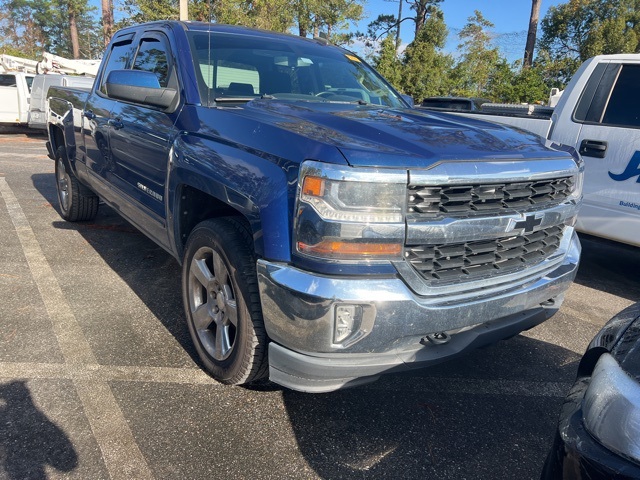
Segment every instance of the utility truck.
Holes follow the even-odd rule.
[[[8,55],[0,55],[0,125],[28,125],[33,128],[46,129],[45,111],[46,107],[46,93],[50,85],[73,85],[90,87],[99,64],[99,60],[70,60],[44,52],[41,61],[32,60]]]

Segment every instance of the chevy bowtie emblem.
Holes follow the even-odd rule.
[[[513,230],[520,229],[524,229],[524,232],[527,233],[533,232],[534,228],[542,223],[542,218],[538,218],[534,215],[526,216],[524,220],[515,222]]]

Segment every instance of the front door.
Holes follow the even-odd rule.
[[[112,183],[128,200],[134,203],[134,208],[142,210],[147,216],[138,219],[143,229],[150,231],[165,230],[166,218],[166,197],[165,190],[171,145],[178,132],[174,125],[175,117],[166,111],[150,106],[118,101],[111,110],[109,122],[109,137],[114,169]],[[171,64],[167,38],[159,32],[144,35],[137,43],[137,49],[132,64],[134,70],[150,71],[156,74],[161,87],[177,88],[177,77],[174,66]]]

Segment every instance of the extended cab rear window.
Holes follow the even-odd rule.
[[[634,64],[602,63],[597,65],[590,77],[584,89],[573,116],[574,121],[580,123],[595,124],[616,127],[625,127],[636,128],[640,127],[640,96],[636,95],[637,87],[640,83],[640,65]]]
[[[617,126],[640,127],[640,97],[637,93],[638,86],[640,85],[640,65],[623,65],[616,81],[602,119],[602,124]]]

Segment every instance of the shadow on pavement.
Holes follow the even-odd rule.
[[[407,479],[448,478],[538,478],[552,441],[565,388],[547,387],[547,382],[568,386],[574,381],[579,355],[551,344],[520,336],[435,367],[404,374],[384,376],[375,384],[326,394],[312,395],[283,390],[284,403],[301,453],[317,474],[324,479],[400,478]],[[490,387],[483,387],[484,383],[500,386],[500,390],[492,392]],[[533,385],[538,391],[526,390]]]
[[[72,223],[62,220],[52,222],[55,229],[67,229],[77,231],[134,292],[173,336],[196,363],[200,363],[190,338],[184,315],[181,297],[180,267],[174,258],[131,225],[108,206],[101,204],[98,215],[93,222]],[[59,213],[59,208],[55,185],[54,174],[36,174],[31,177],[34,186]]]
[[[582,246],[581,266],[575,281],[579,284],[636,302],[640,300],[640,283],[637,278],[640,270],[640,248],[584,234],[579,234]],[[589,271],[588,275],[583,272]]]
[[[45,471],[47,465],[61,472],[70,472],[78,466],[78,457],[70,440],[60,428],[49,420],[34,404],[29,389],[24,381],[15,381],[10,383],[0,384],[0,463],[0,468],[4,468],[7,478],[12,480],[35,479],[43,479],[47,478]]]

